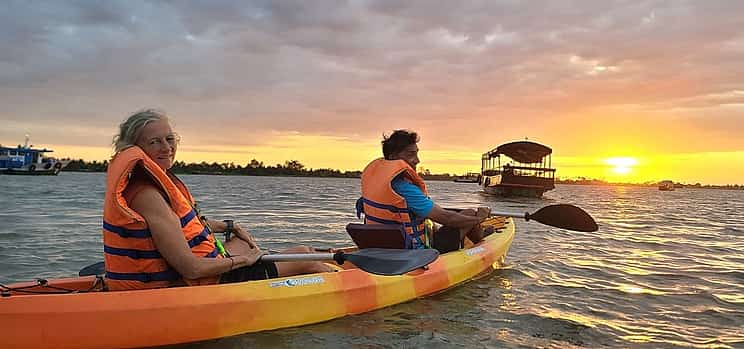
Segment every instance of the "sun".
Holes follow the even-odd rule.
[[[631,157],[612,157],[604,160],[606,164],[612,166],[611,170],[615,173],[619,175],[625,175],[629,174],[632,170],[632,168],[638,164],[638,162],[635,158]]]

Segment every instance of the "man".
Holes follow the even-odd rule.
[[[443,253],[459,249],[465,237],[477,244],[485,235],[479,224],[490,215],[490,208],[481,207],[476,211],[471,209],[458,212],[444,209],[430,199],[424,181],[416,172],[416,167],[419,162],[417,145],[419,138],[416,133],[406,130],[396,130],[389,136],[383,138],[382,145],[384,157],[372,161],[363,171],[361,180],[362,196],[357,203],[357,207],[365,214],[364,224],[398,224],[403,226],[408,234],[405,247],[414,249],[432,247]],[[427,218],[443,226],[436,230],[431,223],[428,228],[424,227]],[[430,236],[434,241],[429,241]]]

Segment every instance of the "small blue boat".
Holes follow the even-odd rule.
[[[4,174],[21,175],[57,175],[67,163],[67,161],[61,161],[52,157],[45,156],[43,155],[54,151],[45,149],[35,149],[28,145],[28,137],[25,144],[14,147],[5,147],[0,145],[0,173]]]

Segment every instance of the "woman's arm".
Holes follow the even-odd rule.
[[[155,245],[162,256],[179,274],[188,279],[195,279],[219,275],[232,269],[254,264],[263,253],[257,248],[246,250],[240,255],[222,259],[210,258],[200,258],[193,255],[184,238],[178,216],[173,212],[160,193],[155,187],[148,187],[137,193],[130,203],[130,207],[145,218],[151,232]]]
[[[233,231],[234,235],[240,239],[248,243],[252,248],[256,248],[257,245],[254,239],[250,233],[241,227],[240,223],[234,222]],[[207,219],[206,222],[215,233],[225,232],[227,229],[227,225],[224,221],[220,221],[212,219]]]

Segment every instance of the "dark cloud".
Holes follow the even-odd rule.
[[[394,124],[426,129],[434,137],[456,143],[464,135],[473,136],[472,124],[490,124],[513,128],[504,134],[520,137],[530,129],[511,123],[515,115],[532,126],[533,133],[548,134],[549,130],[534,130],[559,116],[615,106],[633,105],[657,120],[702,124],[717,136],[733,138],[722,145],[744,150],[744,141],[734,135],[742,130],[741,98],[744,52],[744,3],[725,1],[560,1],[539,3],[518,1],[366,1],[326,2],[266,1],[150,2],[130,1],[6,2],[0,12],[0,117],[22,128],[41,125],[93,125],[96,129],[115,124],[130,112],[145,106],[157,106],[176,114],[183,128],[197,128],[207,119],[232,126],[226,133],[267,130],[293,130],[331,135],[360,134],[374,137]],[[78,131],[70,131],[57,142],[78,142]],[[717,118],[718,123],[698,122],[707,118]],[[484,148],[494,140],[477,140]],[[603,123],[601,116],[591,122]],[[447,124],[447,132],[437,129]]]

